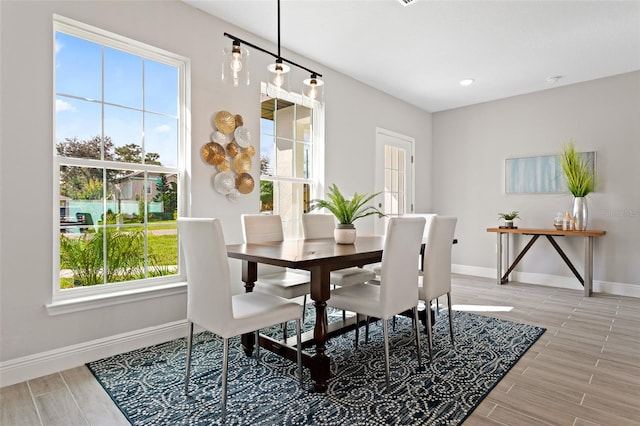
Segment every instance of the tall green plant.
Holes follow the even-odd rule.
[[[341,193],[336,185],[332,184],[327,194],[328,200],[316,199],[311,201],[312,205],[310,210],[325,208],[331,212],[338,220],[340,224],[351,224],[356,220],[363,217],[376,214],[383,215],[382,212],[373,206],[366,206],[367,203],[381,193],[370,194],[372,195],[355,193],[352,199],[346,199]]]
[[[576,197],[583,197],[594,191],[596,185],[593,164],[576,150],[572,140],[564,146],[560,158],[561,165],[566,177],[568,190]]]

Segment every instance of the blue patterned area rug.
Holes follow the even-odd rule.
[[[327,341],[327,351],[330,355],[332,376],[326,394],[312,393],[309,373],[305,368],[305,387],[299,387],[296,364],[264,350],[260,352],[260,363],[243,353],[239,338],[232,339],[230,346],[227,417],[226,424],[257,425],[460,425],[490,391],[544,332],[543,328],[462,312],[454,312],[455,349],[450,345],[447,312],[439,316],[434,329],[434,361],[429,364],[426,333],[422,333],[423,367],[418,366],[410,319],[398,317],[395,331],[390,327],[390,352],[391,386],[386,391],[381,322],[371,324],[369,344],[364,342],[364,328],[358,349],[354,349],[354,332]],[[89,368],[130,422],[135,425],[221,425],[220,402],[222,340],[206,331],[194,336],[190,390],[189,397],[184,395],[184,378],[186,339],[179,339],[90,363]],[[308,309],[305,326],[310,329],[314,311]],[[274,327],[268,333],[279,334],[279,327]]]

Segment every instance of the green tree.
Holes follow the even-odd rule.
[[[176,182],[169,182],[165,174],[161,174],[156,184],[157,193],[153,200],[154,202],[163,202],[163,212],[175,212],[177,208],[177,186]]]
[[[260,180],[260,211],[273,211],[273,182],[266,180]],[[260,170],[262,175],[269,175],[270,158],[264,155],[260,157]]]

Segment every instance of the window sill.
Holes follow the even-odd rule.
[[[139,289],[135,289],[125,290],[118,292],[80,297],[70,299],[55,301],[45,306],[49,315],[53,316],[89,310],[127,303],[134,302],[156,298],[182,294],[186,294],[187,288],[186,282],[180,282]]]

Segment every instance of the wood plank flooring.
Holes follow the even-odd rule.
[[[599,294],[586,299],[581,291],[514,283],[498,286],[494,280],[456,275],[453,279],[452,297],[455,309],[468,310],[481,314],[546,327],[546,332],[483,401],[463,425],[536,425],[609,426],[640,425],[640,299]],[[0,422],[1,426],[26,425],[128,425],[127,421],[85,366],[61,372],[0,389]],[[449,336],[434,336],[441,339]]]

